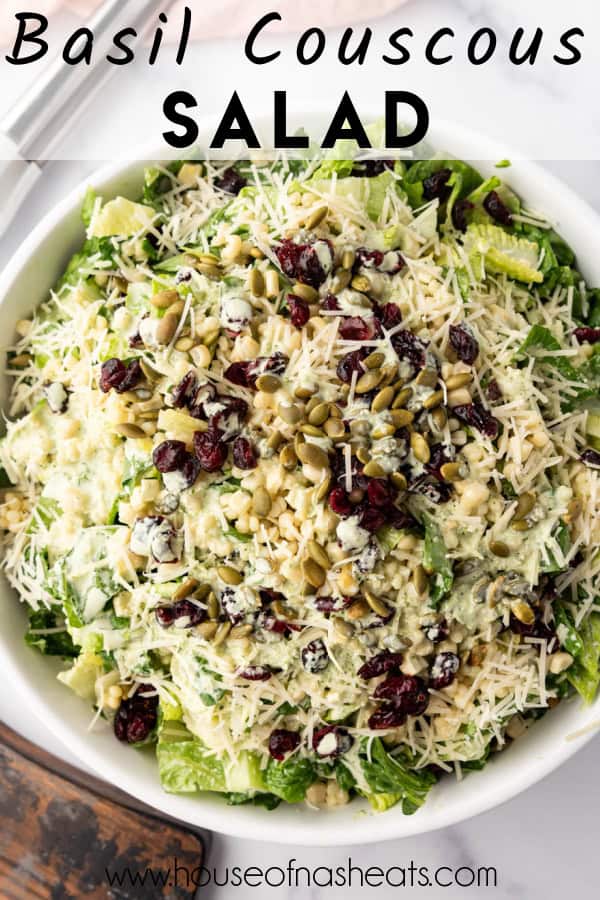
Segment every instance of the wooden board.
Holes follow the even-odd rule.
[[[0,899],[9,900],[68,900],[72,898],[135,900],[159,898],[194,898],[204,852],[202,836],[174,821],[159,818],[154,812],[121,792],[51,756],[0,724]],[[108,883],[107,871],[123,877],[122,885]],[[173,870],[175,858],[179,869],[175,877]]]

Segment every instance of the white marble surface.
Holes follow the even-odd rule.
[[[429,866],[496,866],[499,885],[495,888],[422,888],[423,895],[437,900],[468,897],[521,898],[544,900],[562,897],[566,891],[581,900],[598,896],[597,850],[600,833],[597,814],[599,741],[598,737],[559,771],[501,808],[442,832],[376,846],[330,849],[296,849],[216,837],[209,863],[223,872],[226,866],[285,866],[292,857],[302,866],[343,865],[349,856],[355,864],[366,866]],[[68,162],[49,164],[38,189],[0,244],[0,265],[4,265],[37,221],[69,188],[94,168],[94,163]],[[510,0],[494,3],[466,0],[453,4],[446,0],[422,0],[413,14],[425,29],[454,21],[483,23],[495,15],[494,23],[503,28],[518,18],[518,4]],[[198,72],[184,73],[176,86],[185,87],[214,66],[238,79],[243,75],[248,94],[264,88],[266,75],[246,68],[240,61],[239,43],[223,42],[204,48],[198,58]],[[73,762],[68,749],[57,743],[29,713],[15,685],[0,694],[0,717],[41,745]],[[541,124],[547,116],[558,122],[565,114],[568,93],[556,87],[547,68],[518,91],[522,108],[539,107]],[[280,65],[284,84],[298,99],[321,95],[324,76],[333,94],[345,82],[338,68],[328,63],[312,68],[302,81]],[[547,164],[600,210],[600,163],[555,162]],[[260,889],[260,896],[280,898],[357,898],[364,893],[380,897],[396,896],[398,888]],[[104,114],[119,101],[110,83],[78,132],[80,155],[97,155],[88,152],[96,140],[102,146]],[[522,25],[539,19],[545,9],[552,22],[549,32],[576,22],[582,3],[558,4],[551,0],[533,0],[523,8]],[[122,124],[128,135],[142,136],[147,95],[155,91],[158,73],[149,76],[145,75],[128,102],[129,121]],[[381,66],[374,64],[347,78],[349,88],[365,100],[385,82]],[[244,898],[258,895],[255,888],[205,890],[205,897]],[[439,81],[432,85],[436,107],[443,109],[452,86]],[[509,92],[513,74],[499,66],[494,89]],[[494,117],[483,106],[471,125],[484,130]],[[225,91],[218,90],[205,97],[204,111],[216,110]],[[583,83],[586,68],[572,74],[569,90],[578,85],[590,95],[590,86]],[[2,108],[15,89],[2,69]],[[386,25],[386,34],[403,18],[400,14]],[[273,89],[272,79],[278,70],[269,70],[269,89]],[[588,156],[581,147],[578,156]],[[454,76],[461,77],[458,65]]]

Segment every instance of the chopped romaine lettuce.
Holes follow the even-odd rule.
[[[59,605],[55,605],[50,608],[41,607],[37,610],[29,609],[29,627],[24,639],[28,645],[37,648],[42,654],[57,656],[67,659],[77,657],[79,650],[75,645],[71,636],[67,630],[62,610]]]
[[[401,803],[404,814],[409,815],[414,813],[424,802],[429,791],[436,781],[435,776],[426,769],[416,771],[411,769],[403,757],[388,753],[380,739],[376,739],[371,742],[365,741],[361,751],[361,766],[366,780],[372,792],[366,796],[376,810],[384,810],[397,803]]]
[[[266,787],[272,793],[289,803],[298,803],[304,799],[308,788],[315,778],[315,770],[313,764],[307,759],[297,759],[293,757],[283,762],[278,762],[274,760],[270,760],[263,774]]]
[[[425,532],[425,539],[423,551],[423,566],[427,572],[432,574],[433,578],[430,587],[430,598],[433,605],[437,606],[452,588],[454,578],[452,566],[439,526],[429,514],[423,514],[423,521]]]

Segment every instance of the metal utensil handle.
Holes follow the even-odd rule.
[[[96,78],[99,63],[105,62],[102,54],[111,44],[116,17],[129,17],[127,24],[137,29],[145,25],[151,12],[158,6],[159,0],[107,0],[86,25],[94,34],[94,60],[90,66],[71,66],[66,64],[60,55],[56,57],[4,117],[0,122],[0,132],[7,136],[19,149],[23,158],[31,158],[37,155],[32,152],[34,148],[39,151],[35,141],[42,134],[46,134],[50,144],[54,139],[52,124],[65,120],[62,113],[76,93],[80,93],[84,84]]]

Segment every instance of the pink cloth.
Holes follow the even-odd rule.
[[[371,21],[390,12],[403,4],[406,0],[369,0],[368,5],[362,0],[284,0],[276,4],[246,0],[177,0],[168,11],[169,23],[165,30],[167,37],[178,38],[183,6],[188,5],[193,9],[192,37],[205,40],[234,36],[247,33],[253,24],[264,14],[275,9],[281,14],[283,21],[272,26],[273,33],[286,31],[291,32],[300,31],[309,26],[332,27],[358,22]],[[37,0],[31,7],[38,13],[51,17],[62,9],[66,9],[84,23],[103,0]],[[11,40],[15,32],[14,14],[27,8],[21,0],[0,0],[0,40],[4,43]],[[167,8],[167,3],[161,3],[157,0],[157,14]]]

